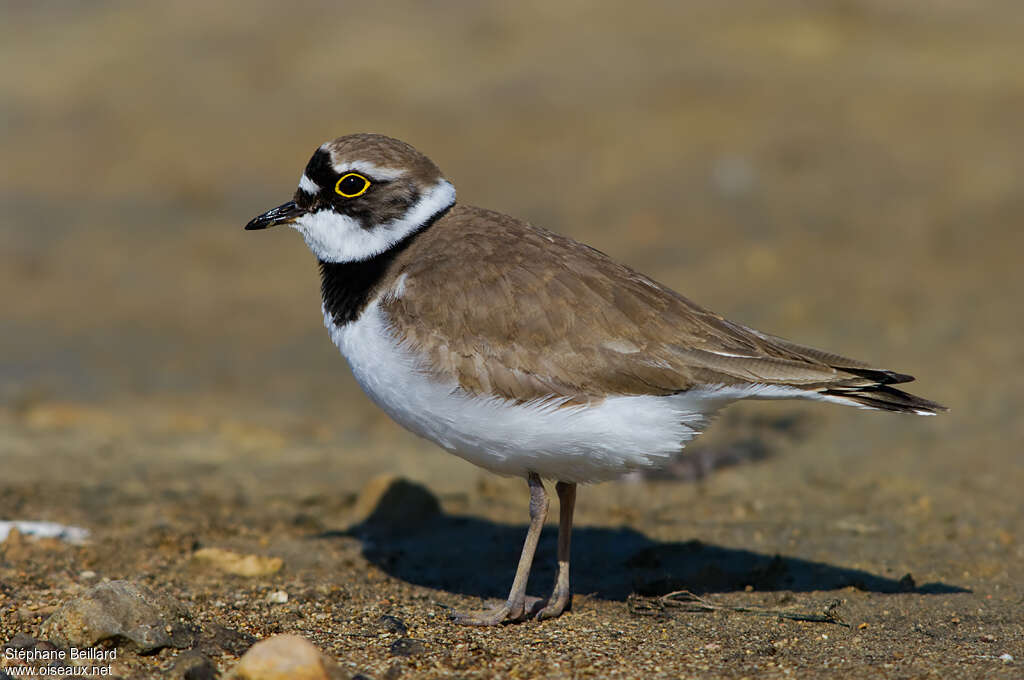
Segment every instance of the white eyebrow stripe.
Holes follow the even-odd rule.
[[[303,174],[298,185],[300,190],[311,195],[315,195],[319,193],[321,189],[321,187],[310,179],[304,174]]]
[[[381,166],[375,164],[367,161],[345,161],[339,162],[335,160],[332,153],[332,165],[334,170],[340,175],[355,171],[368,176],[372,179],[385,180],[393,180],[401,177],[406,174],[406,170]]]

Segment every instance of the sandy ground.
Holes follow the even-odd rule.
[[[0,644],[18,634],[34,635],[55,607],[106,578],[142,582],[181,601],[206,633],[203,652],[224,672],[254,639],[285,631],[306,636],[349,671],[371,677],[1024,677],[1024,475],[1022,257],[1024,250],[1024,6],[1017,2],[751,2],[462,4],[223,3],[5,3],[0,24],[0,99],[3,146],[0,245],[0,520],[50,520],[89,529],[88,544],[16,539],[0,545]],[[243,233],[247,219],[287,199],[310,152],[328,137],[366,129],[405,138],[430,155],[456,184],[461,200],[503,210],[586,241],[739,322],[917,375],[916,391],[953,408],[941,418],[911,418],[798,403],[744,404],[727,412],[672,474],[580,489],[574,547],[574,611],[558,620],[483,630],[455,627],[446,616],[505,594],[526,527],[526,484],[485,473],[401,431],[362,396],[321,327],[316,269],[295,233]],[[415,480],[439,499],[442,513],[384,531],[358,524],[359,490],[383,472]],[[192,558],[206,546],[284,558],[282,571],[258,577],[225,576]],[[121,677],[172,677],[177,650],[147,656],[121,654]],[[723,608],[706,613],[659,607],[657,597],[685,587]],[[554,574],[554,530],[542,542],[530,591],[543,595]],[[725,606],[837,615],[845,625],[736,612]]]

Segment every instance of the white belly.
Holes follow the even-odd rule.
[[[581,483],[609,480],[636,469],[659,467],[679,453],[683,445],[698,434],[720,402],[689,394],[666,396],[613,396],[591,406],[558,407],[558,401],[513,402],[502,398],[483,398],[466,393],[454,382],[437,381],[420,368],[418,358],[394,339],[376,302],[371,303],[358,320],[339,327],[325,312],[325,322],[332,339],[348,361],[356,380],[372,400],[400,425],[474,464],[499,474],[523,476],[532,471],[547,479]]]

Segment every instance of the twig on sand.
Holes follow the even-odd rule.
[[[678,609],[689,612],[726,611],[781,618],[789,620],[826,623],[849,627],[840,617],[836,611],[841,603],[839,599],[828,602],[821,613],[798,612],[758,607],[725,605],[717,603],[686,590],[679,590],[654,598],[631,595],[627,603],[631,614],[638,616],[655,616],[664,615],[667,609]]]

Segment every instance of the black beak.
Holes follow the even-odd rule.
[[[299,208],[294,201],[289,201],[253,219],[245,226],[245,230],[260,230],[280,224],[290,224],[297,218],[305,213],[304,209]]]

